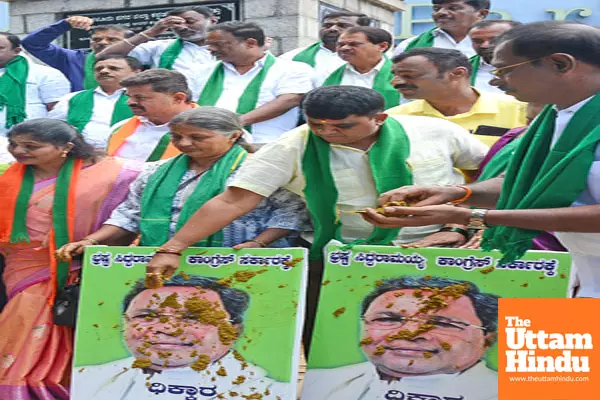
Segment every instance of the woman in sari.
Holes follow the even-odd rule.
[[[171,159],[146,164],[143,170],[133,184],[127,200],[117,207],[101,229],[88,236],[96,242],[102,244],[135,234],[140,234],[140,246],[159,246],[168,240],[204,203],[225,190],[227,184],[248,154],[247,148],[252,151],[242,138],[243,126],[237,114],[221,108],[207,106],[188,110],[175,117],[170,123],[172,143],[182,154]],[[264,200],[256,209],[240,218],[213,235],[194,245],[198,247],[232,247],[236,248],[289,247],[293,245],[293,240],[302,231],[309,228],[309,220],[305,204],[298,196],[285,190],[280,190]],[[82,241],[68,244],[58,251],[59,257],[67,260],[74,255],[80,254],[87,243]],[[169,253],[168,249],[159,249],[156,253]]]
[[[34,400],[67,399],[73,343],[73,328],[54,324],[52,307],[56,294],[67,284],[77,280],[80,267],[78,263],[58,263],[53,253],[56,248],[72,240],[91,242],[83,239],[100,227],[114,209],[127,196],[129,185],[139,172],[139,164],[98,155],[74,128],[64,122],[45,118],[26,121],[14,126],[8,135],[9,151],[17,160],[0,178],[0,202],[2,209],[0,216],[0,251],[5,258],[6,266],[3,276],[9,300],[0,316],[0,399]]]

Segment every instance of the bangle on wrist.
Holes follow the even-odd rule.
[[[462,197],[458,199],[450,201],[450,203],[457,204],[458,204],[462,203],[470,198],[472,194],[472,191],[469,187],[465,186],[457,185],[453,187],[455,187],[460,188],[466,191],[465,195]]]
[[[182,256],[182,252],[177,250],[171,249],[164,247],[159,247],[155,252],[155,254],[170,254],[175,255]]]
[[[266,243],[260,240],[256,239],[252,239],[247,241],[248,242],[253,242],[258,244],[263,248],[264,248],[268,247]]]
[[[85,238],[81,240],[83,241],[87,241],[89,242],[93,245],[100,245],[100,242],[95,239],[88,237]]]
[[[465,237],[465,239],[468,239],[469,238],[469,234],[467,230],[461,228],[453,227],[443,227],[437,232],[454,232],[459,233]]]
[[[138,33],[138,34],[143,37],[147,39],[148,40],[152,40],[154,39],[143,31],[141,32]]]

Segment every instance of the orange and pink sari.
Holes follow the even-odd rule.
[[[18,244],[0,243],[0,251],[5,257],[6,267],[3,277],[9,300],[0,316],[0,399],[21,400],[52,400],[69,398],[70,365],[73,352],[73,328],[54,325],[49,299],[52,294],[49,265],[48,236],[51,228],[55,178],[35,183],[27,214],[27,229],[31,242]],[[98,229],[117,205],[126,198],[130,184],[139,173],[142,164],[113,158],[108,158],[81,170],[76,190],[74,240],[80,240]],[[69,281],[74,281],[79,273],[80,265],[72,263]]]

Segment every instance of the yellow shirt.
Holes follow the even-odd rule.
[[[402,115],[427,116],[441,118],[455,123],[473,133],[482,125],[494,127],[510,129],[527,125],[526,116],[526,103],[519,102],[511,96],[493,93],[478,92],[480,96],[472,108],[468,112],[451,116],[446,116],[442,114],[429,103],[425,100],[415,100],[409,103],[394,107],[386,111],[389,115]],[[489,146],[493,145],[496,141],[503,133],[501,132],[496,135],[491,136],[487,135],[474,135],[485,144]]]

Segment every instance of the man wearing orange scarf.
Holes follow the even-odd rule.
[[[192,97],[185,76],[178,72],[164,69],[153,69],[145,71],[121,81],[122,87],[126,88],[128,99],[127,103],[135,116],[116,124],[112,127],[113,133],[108,142],[107,153],[112,156],[149,162],[170,158],[180,153],[170,142],[170,135],[168,124],[173,117],[186,110],[197,105],[191,101]]]

